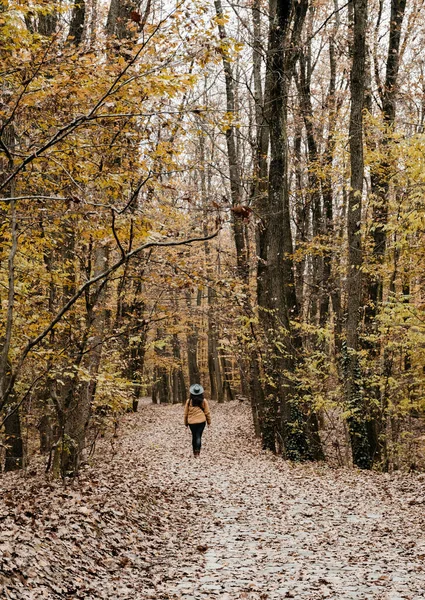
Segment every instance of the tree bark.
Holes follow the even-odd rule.
[[[188,360],[189,382],[190,385],[197,383],[201,383],[200,379],[201,379],[198,361],[198,352],[199,330],[196,320],[197,320],[197,316],[193,314],[192,295],[189,290],[186,295],[186,300],[188,308],[190,322],[188,326],[189,327],[189,331],[187,335],[187,354]],[[200,290],[198,290],[196,304],[200,307],[201,297]]]
[[[295,194],[296,198],[295,203],[296,232],[295,243],[296,247],[303,247],[307,241],[308,229],[309,229],[308,218],[308,213],[304,190],[302,170],[302,157],[301,153],[302,141],[302,127],[301,120],[297,119],[295,123],[294,142],[293,154],[294,158],[295,182]],[[304,297],[306,261],[304,251],[295,264],[295,278],[296,294],[301,310],[304,304]]]
[[[72,12],[71,22],[67,41],[78,47],[81,43],[83,38],[83,34],[85,21],[86,9],[86,5],[85,0],[74,0],[74,4]]]
[[[184,403],[187,398],[187,391],[183,371],[181,352],[181,345],[178,333],[174,333],[172,339],[173,355],[174,359],[177,364],[174,366],[172,376],[172,393],[173,403]]]
[[[287,459],[302,460],[322,457],[316,416],[312,413],[307,417],[300,387],[296,380],[297,365],[301,348],[301,341],[298,334],[292,330],[291,320],[298,317],[299,310],[295,290],[292,237],[290,218],[288,185],[287,126],[287,109],[289,88],[294,71],[296,54],[308,4],[307,0],[298,3],[278,0],[275,14],[270,23],[267,68],[269,76],[266,80],[269,87],[266,94],[269,106],[268,121],[270,132],[270,157],[268,198],[266,219],[265,244],[267,250],[263,304],[259,310],[264,329],[267,333],[268,353],[265,366],[267,379],[264,412],[263,445],[273,451],[280,447]]]
[[[328,133],[323,158],[324,174],[322,182],[324,231],[328,242],[332,243],[335,232],[333,206],[333,180],[332,173],[336,142],[335,138],[336,128],[336,121],[340,106],[336,99],[336,54],[335,39],[338,29],[338,20],[329,38],[329,68],[330,72],[329,89],[327,101],[328,115]],[[324,327],[328,318],[329,310],[329,299],[336,294],[340,295],[340,290],[332,277],[332,253],[326,250],[323,261],[323,288],[324,292],[321,299],[319,318],[319,327]],[[340,339],[341,331],[340,315],[336,313],[334,308],[335,327],[336,333]],[[336,302],[340,305],[340,297]],[[339,7],[336,1],[336,10]],[[337,344],[337,349],[341,346]]]
[[[309,203],[311,214],[313,244],[317,245],[321,243],[324,232],[320,182],[318,174],[320,157],[314,127],[314,117],[311,96],[311,44],[307,43],[307,55],[303,49],[299,51],[299,78],[298,87],[302,114],[306,133],[308,164],[308,175]],[[319,310],[323,296],[323,255],[315,250],[311,258],[312,266],[310,313],[309,319],[312,324],[318,324]]]
[[[244,283],[248,282],[249,274],[247,256],[248,249],[246,244],[242,214],[238,208],[242,206],[243,196],[243,192],[237,148],[236,129],[232,121],[237,116],[235,81],[231,64],[223,49],[221,52],[225,76],[226,96],[226,106],[227,112],[231,121],[226,130],[227,157],[228,161],[232,207],[232,218],[233,232],[236,249],[237,263],[239,275]],[[224,15],[222,7],[221,0],[214,0],[218,23],[219,37],[224,44],[228,38],[224,25],[222,21]]]
[[[364,170],[363,145],[363,117],[365,82],[367,10],[367,0],[352,0],[354,25],[353,26],[352,64],[350,84],[351,88],[351,106],[349,135],[351,178],[351,186],[348,201],[347,232],[348,244],[347,305],[346,332],[346,347],[344,353],[345,396],[347,408],[350,414],[347,420],[354,464],[360,468],[369,469],[372,464],[371,450],[368,439],[360,368],[358,355],[360,312],[362,296],[362,274],[361,270],[363,259],[362,253],[361,232],[362,201]]]
[[[164,359],[168,353],[167,342],[165,342],[164,346],[155,345],[155,354],[158,358],[158,361],[155,367],[154,377],[155,381],[154,382],[155,391],[153,395],[155,399],[156,403],[169,403],[171,398],[170,391],[170,377],[168,368],[164,363]],[[158,327],[156,337],[157,341],[164,341],[164,331]]]
[[[261,35],[261,0],[254,0],[252,11],[253,19],[253,71],[256,129],[256,143],[253,164],[253,177],[254,181],[253,190],[254,199],[253,204],[256,214],[260,217],[256,225],[256,247],[258,259],[257,264],[257,304],[262,305],[264,294],[264,281],[266,265],[265,226],[267,217],[268,179],[269,126],[267,117],[268,111],[266,105],[268,101],[267,97],[270,84],[270,69],[267,73],[268,79],[266,81],[265,90],[263,91],[261,67],[264,41]],[[269,19],[272,19],[275,9],[274,1],[270,6],[270,12]]]
[[[6,304],[7,308],[4,334],[0,339],[1,344],[0,357],[0,418],[4,418],[5,439],[6,443],[5,470],[10,471],[22,468],[24,460],[24,447],[21,434],[20,415],[19,406],[16,405],[17,400],[14,393],[8,397],[7,392],[9,386],[11,374],[10,355],[12,343],[15,314],[15,277],[16,267],[15,262],[18,249],[18,226],[16,201],[10,201],[10,248],[7,263],[8,283]],[[6,177],[13,169],[12,153],[15,147],[15,130],[13,126],[8,124],[3,135],[3,143],[8,153],[8,159],[1,162],[0,181]],[[15,197],[15,180],[12,180],[5,190],[9,197]]]
[[[128,26],[131,22],[131,13],[133,12],[137,13],[140,6],[140,2],[136,0],[111,0],[107,19],[106,28],[108,35],[114,35],[120,40],[133,37],[134,31]]]
[[[43,14],[39,14],[37,29],[38,33],[47,37],[50,37],[56,32],[59,20],[58,12],[54,6],[49,13]],[[57,6],[57,1],[54,1],[52,5]]]
[[[19,409],[12,402],[8,404],[10,414],[4,418],[5,442],[6,447],[5,458],[5,465],[4,470],[7,472],[21,469],[23,467],[24,455],[24,450],[22,438]]]
[[[386,72],[384,88],[381,93],[382,113],[384,128],[382,144],[382,154],[386,156],[385,148],[390,143],[394,128],[396,113],[396,106],[398,90],[397,86],[400,58],[400,45],[401,31],[406,5],[406,0],[391,0],[390,32],[386,65]],[[372,234],[373,238],[373,256],[377,266],[382,267],[385,254],[386,244],[386,226],[388,215],[389,188],[393,165],[386,158],[371,172],[371,185],[374,198],[373,220],[374,226]],[[382,299],[383,287],[383,279],[380,268],[377,268],[377,274],[368,281],[368,303],[370,307],[367,316],[368,320],[372,321],[376,315]]]
[[[100,282],[86,296],[86,320],[85,329],[82,333],[75,364],[81,367],[91,375],[89,381],[82,381],[76,372],[62,391],[61,397],[57,397],[61,403],[63,419],[63,438],[60,446],[61,458],[61,473],[63,477],[78,472],[81,461],[86,445],[86,437],[97,386],[97,378],[100,366],[105,333],[108,318],[107,312],[104,308],[106,293],[106,282]],[[104,271],[107,264],[109,251],[107,246],[100,246],[94,250],[89,251],[93,259],[93,275],[95,276]]]
[[[380,92],[382,111],[383,130],[380,153],[383,157],[379,164],[371,167],[371,189],[373,197],[372,221],[374,225],[372,232],[373,273],[367,275],[367,296],[365,316],[365,326],[368,333],[372,334],[376,332],[377,324],[376,319],[382,304],[384,284],[384,275],[382,270],[384,266],[387,242],[386,226],[388,219],[388,209],[391,178],[395,168],[390,156],[390,147],[395,125],[397,97],[398,90],[397,83],[400,60],[400,45],[401,31],[406,5],[406,0],[391,0],[391,10],[389,38],[386,65],[385,83]],[[385,438],[382,434],[386,420],[386,400],[381,394],[379,386],[371,385],[368,391],[375,400],[376,407],[371,407],[371,416],[368,422],[369,441],[374,462],[379,463],[385,453]],[[372,343],[369,341],[362,344],[369,351],[372,363],[379,360],[381,350],[379,342]],[[367,109],[372,112],[372,100],[369,94]],[[369,145],[376,147],[377,143],[373,138],[368,140]]]

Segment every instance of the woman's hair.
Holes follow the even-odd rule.
[[[190,399],[192,406],[197,407],[201,407],[204,399],[204,395],[203,394],[193,395],[195,394],[190,394]]]

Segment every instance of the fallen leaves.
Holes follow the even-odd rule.
[[[424,477],[409,475],[383,475],[312,465],[291,465],[262,451],[252,435],[250,409],[235,402],[213,407],[214,430],[206,432],[200,461],[191,459],[190,441],[181,425],[181,407],[142,405],[139,414],[125,416],[113,456],[107,439],[98,448],[95,463],[83,471],[79,479],[68,485],[46,480],[41,473],[32,477],[9,473],[0,480],[3,501],[0,505],[0,595],[15,600],[54,599],[163,600],[174,599],[219,600],[280,600],[287,597],[302,600],[345,599],[423,600],[425,586]]]
[[[407,504],[411,506],[425,504],[425,497],[420,497],[418,498],[411,498],[407,499]]]

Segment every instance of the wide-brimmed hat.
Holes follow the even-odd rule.
[[[204,393],[204,388],[199,384],[196,383],[190,386],[190,394],[195,395],[200,395]]]

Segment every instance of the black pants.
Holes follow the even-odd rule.
[[[201,440],[202,436],[205,426],[205,422],[201,423],[193,424],[189,424],[192,434],[192,443],[193,451],[198,453],[201,449]]]

